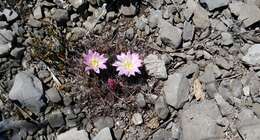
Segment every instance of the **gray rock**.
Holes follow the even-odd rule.
[[[155,110],[156,114],[160,117],[158,118],[165,119],[167,118],[169,114],[169,110],[167,105],[163,96],[161,96],[156,100],[155,105]]]
[[[126,16],[134,16],[137,12],[137,8],[132,4],[128,5],[130,6],[121,5],[120,10],[119,8],[120,13]]]
[[[200,0],[200,3],[205,4],[206,4],[209,10],[211,11],[216,9],[219,8],[226,6],[228,6],[229,2],[229,0]]]
[[[98,129],[100,130],[106,127],[112,128],[114,125],[114,120],[110,117],[102,117],[98,118],[94,123],[94,126]]]
[[[256,119],[252,120],[247,120],[239,124],[237,129],[238,129],[239,134],[244,138],[242,139],[249,140],[259,140],[260,138],[260,132],[259,134],[260,128],[260,121],[259,119]]]
[[[61,9],[56,9],[53,15],[53,19],[57,21],[58,24],[62,24],[66,23],[69,19],[69,15],[67,10]]]
[[[93,139],[94,140],[113,140],[110,129],[108,128],[110,127],[105,127],[107,128],[104,128],[101,130],[99,132]]]
[[[132,40],[134,37],[135,33],[133,28],[132,27],[130,28],[126,31],[125,35],[128,40]]]
[[[148,4],[149,2],[151,4],[153,8],[158,9],[161,7],[164,2],[163,0],[148,0]]]
[[[211,26],[216,30],[221,31],[226,31],[224,32],[228,31],[228,27],[220,20],[216,19],[211,19],[210,22],[211,22]]]
[[[26,48],[21,47],[23,48],[15,48],[10,52],[11,56],[12,56],[19,59],[20,57],[21,59],[24,53],[25,49]],[[0,54],[1,54],[1,53],[0,52]]]
[[[159,25],[160,30],[159,31],[159,36],[163,43],[170,47],[174,48],[178,48],[180,45],[182,41],[182,30],[177,27],[176,27],[172,25],[168,22],[164,20],[160,22]]]
[[[190,87],[188,79],[183,75],[185,74],[179,73],[174,73],[174,74],[169,76],[167,81],[165,81],[164,85],[163,90],[165,94],[165,98],[167,103],[168,104],[177,109],[182,108],[185,103],[188,99],[189,91]]]
[[[247,108],[243,108],[240,110],[242,110],[238,115],[238,120],[241,122],[243,122],[247,120],[251,120],[256,119],[256,116],[255,116],[253,111]]]
[[[57,110],[58,111],[53,111],[52,113],[47,116],[48,120],[49,123],[52,128],[57,128],[62,127],[65,123],[63,116],[61,111]]]
[[[69,96],[64,96],[63,99],[63,103],[65,106],[69,106],[73,101],[73,99]]]
[[[217,65],[227,70],[231,69],[232,65],[223,57],[220,56],[216,57],[215,61]]]
[[[166,69],[165,62],[156,55],[152,54],[149,55],[144,58],[144,63],[145,67],[148,72],[149,75],[159,79],[166,79],[167,77],[167,73]]]
[[[38,28],[41,27],[42,23],[39,21],[32,18],[30,18],[27,22],[27,23],[29,26]]]
[[[0,29],[3,29],[7,27],[8,25],[9,24],[5,21],[0,21]]]
[[[192,63],[188,64],[185,64],[184,67],[183,67],[178,71],[181,72],[187,77],[191,76],[192,74],[198,72],[199,71],[199,67],[198,64]]]
[[[172,138],[176,139],[176,140],[180,139],[181,129],[179,125],[175,123],[173,123],[172,126],[171,130],[172,134]]]
[[[3,13],[5,16],[8,22],[12,21],[18,18],[18,14],[13,10],[7,9],[5,9],[4,8]]]
[[[8,54],[10,51],[12,47],[11,43],[7,43],[9,44],[0,44],[0,57]]]
[[[252,109],[258,118],[260,118],[260,104],[258,103],[254,103]]]
[[[142,93],[138,93],[136,97],[136,101],[138,106],[142,108],[146,106],[146,102],[143,94]]]
[[[61,97],[59,93],[56,89],[57,88],[51,88],[45,91],[46,95],[46,96],[51,102],[56,103],[60,102],[61,101]]]
[[[234,79],[231,81],[230,88],[231,86],[232,95],[235,97],[240,98],[242,95],[243,88],[242,83],[240,80]]]
[[[72,128],[74,129],[71,129],[65,132],[58,135],[57,136],[57,140],[89,140],[89,134],[84,130],[77,130],[77,128]]]
[[[242,57],[242,61],[243,61],[248,64],[251,65],[259,65],[260,63],[260,44],[255,44],[249,48],[247,53],[246,55]]]
[[[113,11],[111,11],[107,13],[106,16],[106,21],[111,21],[115,19],[116,17],[116,13]]]
[[[135,24],[136,28],[140,30],[140,31],[144,31],[145,29],[146,24],[145,21],[148,20],[144,18],[146,17],[141,17],[137,19]]]
[[[186,41],[191,41],[193,38],[194,34],[194,30],[195,30],[193,25],[190,23],[186,21],[184,23],[183,36],[183,40]]]
[[[143,119],[141,114],[139,113],[134,113],[132,117],[132,119],[131,119],[134,124],[135,125],[139,125],[143,123]]]
[[[0,44],[7,44],[12,42],[13,41],[13,37],[14,35],[10,30],[2,29],[0,31]]]
[[[233,38],[231,34],[227,32],[222,32],[221,34],[222,38],[222,42],[220,42],[224,45],[228,46],[233,44]]]
[[[215,99],[219,107],[220,111],[223,116],[227,116],[233,113],[234,111],[232,106],[224,100],[224,98],[219,94],[215,94]]]
[[[181,115],[181,126],[182,130],[180,139],[185,140],[199,140],[213,138],[222,138],[223,136],[221,127],[216,124],[218,119],[222,117],[221,116],[218,108],[216,104],[213,100],[205,100],[199,103],[195,103],[191,104],[188,108],[183,111]]]
[[[160,129],[154,133],[153,136],[152,140],[171,140],[172,136],[171,132],[166,130],[167,129]]]
[[[41,19],[43,16],[41,9],[41,6],[37,6],[33,11],[34,18],[37,19]]]
[[[84,0],[69,0],[69,1],[73,7],[77,9],[78,8],[84,3]]]
[[[87,30],[83,28],[79,27],[75,27],[75,29],[74,27],[70,33],[72,35],[67,38],[72,41],[76,41],[83,38],[87,33]]]
[[[207,16],[209,16],[209,12],[200,6],[196,1],[192,0],[187,0],[187,3],[186,4],[188,8],[187,11],[190,11],[187,13],[191,13],[188,15],[192,16],[192,19],[194,24],[196,28],[201,28],[205,29],[205,28],[209,27],[210,23],[209,17]],[[193,17],[192,15],[193,12]]]
[[[13,86],[9,93],[9,98],[12,100],[17,100],[21,103],[20,104],[26,107],[31,111],[35,113],[39,113],[41,110],[45,105],[45,104],[42,97],[43,97],[43,89],[41,81],[36,77],[34,75],[27,72],[19,72],[15,77]]]
[[[154,10],[150,12],[150,14],[148,18],[148,24],[150,27],[150,28],[154,29],[153,28],[157,27],[158,23],[161,21],[162,17],[161,11],[159,10]]]

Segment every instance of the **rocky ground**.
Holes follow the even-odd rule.
[[[260,2],[256,0],[95,0],[2,0],[0,4],[0,129],[0,140],[55,140],[180,140],[260,140],[260,27]],[[143,60],[142,74],[130,78],[117,76],[116,72],[111,68],[109,72],[104,72],[99,75],[91,73],[89,76],[84,70],[82,54],[90,49],[94,50],[112,57],[122,52],[130,51],[139,53]],[[113,79],[116,84],[116,90],[112,92],[107,83],[107,79]]]

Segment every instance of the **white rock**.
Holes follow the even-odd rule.
[[[41,19],[43,17],[42,13],[41,8],[42,7],[38,6],[34,9],[33,14],[35,19]]]
[[[248,51],[246,55],[242,57],[242,61],[243,61],[248,64],[251,65],[259,65],[260,63],[260,44],[256,44],[252,46],[248,49]]]
[[[77,130],[77,128],[72,128],[74,129],[70,129],[70,130],[60,134],[57,136],[57,140],[89,140],[89,138],[88,133],[84,130]]]
[[[104,128],[101,130],[99,132],[93,139],[94,140],[113,140],[109,127],[105,127],[107,128]]]
[[[135,125],[139,125],[143,123],[143,119],[141,114],[139,113],[134,113],[131,120],[132,120],[132,121]]]
[[[249,86],[245,86],[243,89],[243,91],[244,95],[248,97],[249,95],[250,97],[250,87]]]
[[[230,0],[200,0],[200,3],[205,4],[206,4],[209,10],[211,11],[216,9],[219,8],[223,7],[228,5],[229,1]]]
[[[11,43],[7,43],[9,44],[0,44],[0,56],[2,56],[8,54],[12,47]]]
[[[69,0],[70,4],[71,3],[73,7],[77,9],[78,8],[84,3],[84,0]]]

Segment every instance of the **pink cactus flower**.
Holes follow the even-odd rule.
[[[139,74],[141,73],[139,69],[142,65],[142,60],[140,59],[138,54],[136,53],[132,53],[128,52],[126,53],[122,53],[119,55],[117,55],[117,61],[112,65],[118,68],[115,70],[119,71],[118,75],[126,75],[127,77],[134,76],[135,76],[135,73],[139,73]]]
[[[91,50],[90,49],[86,55],[84,52],[83,57],[84,57],[83,60],[84,58],[83,63],[86,65],[85,70],[86,72],[90,72],[88,71],[92,70],[97,73],[100,73],[100,69],[105,69],[107,68],[105,64],[107,60],[108,59],[104,57],[104,55],[99,53],[95,51],[94,52]]]

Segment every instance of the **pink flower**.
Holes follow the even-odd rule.
[[[119,54],[121,55],[117,55],[117,61],[112,65],[118,68],[115,70],[119,71],[119,75],[125,75],[129,77],[132,75],[133,75],[134,77],[135,73],[139,73],[139,74],[141,73],[139,69],[142,65],[142,61],[140,59],[138,54],[137,53],[133,53],[127,52],[126,54],[124,53]]]
[[[97,73],[100,73],[100,69],[105,69],[107,68],[105,64],[107,60],[107,58],[105,58],[103,54],[99,54],[98,52],[94,51],[94,52],[91,50],[90,49],[86,55],[84,52],[83,56],[84,58],[83,63],[86,65],[85,70],[86,72],[90,72],[88,71],[92,70]]]

